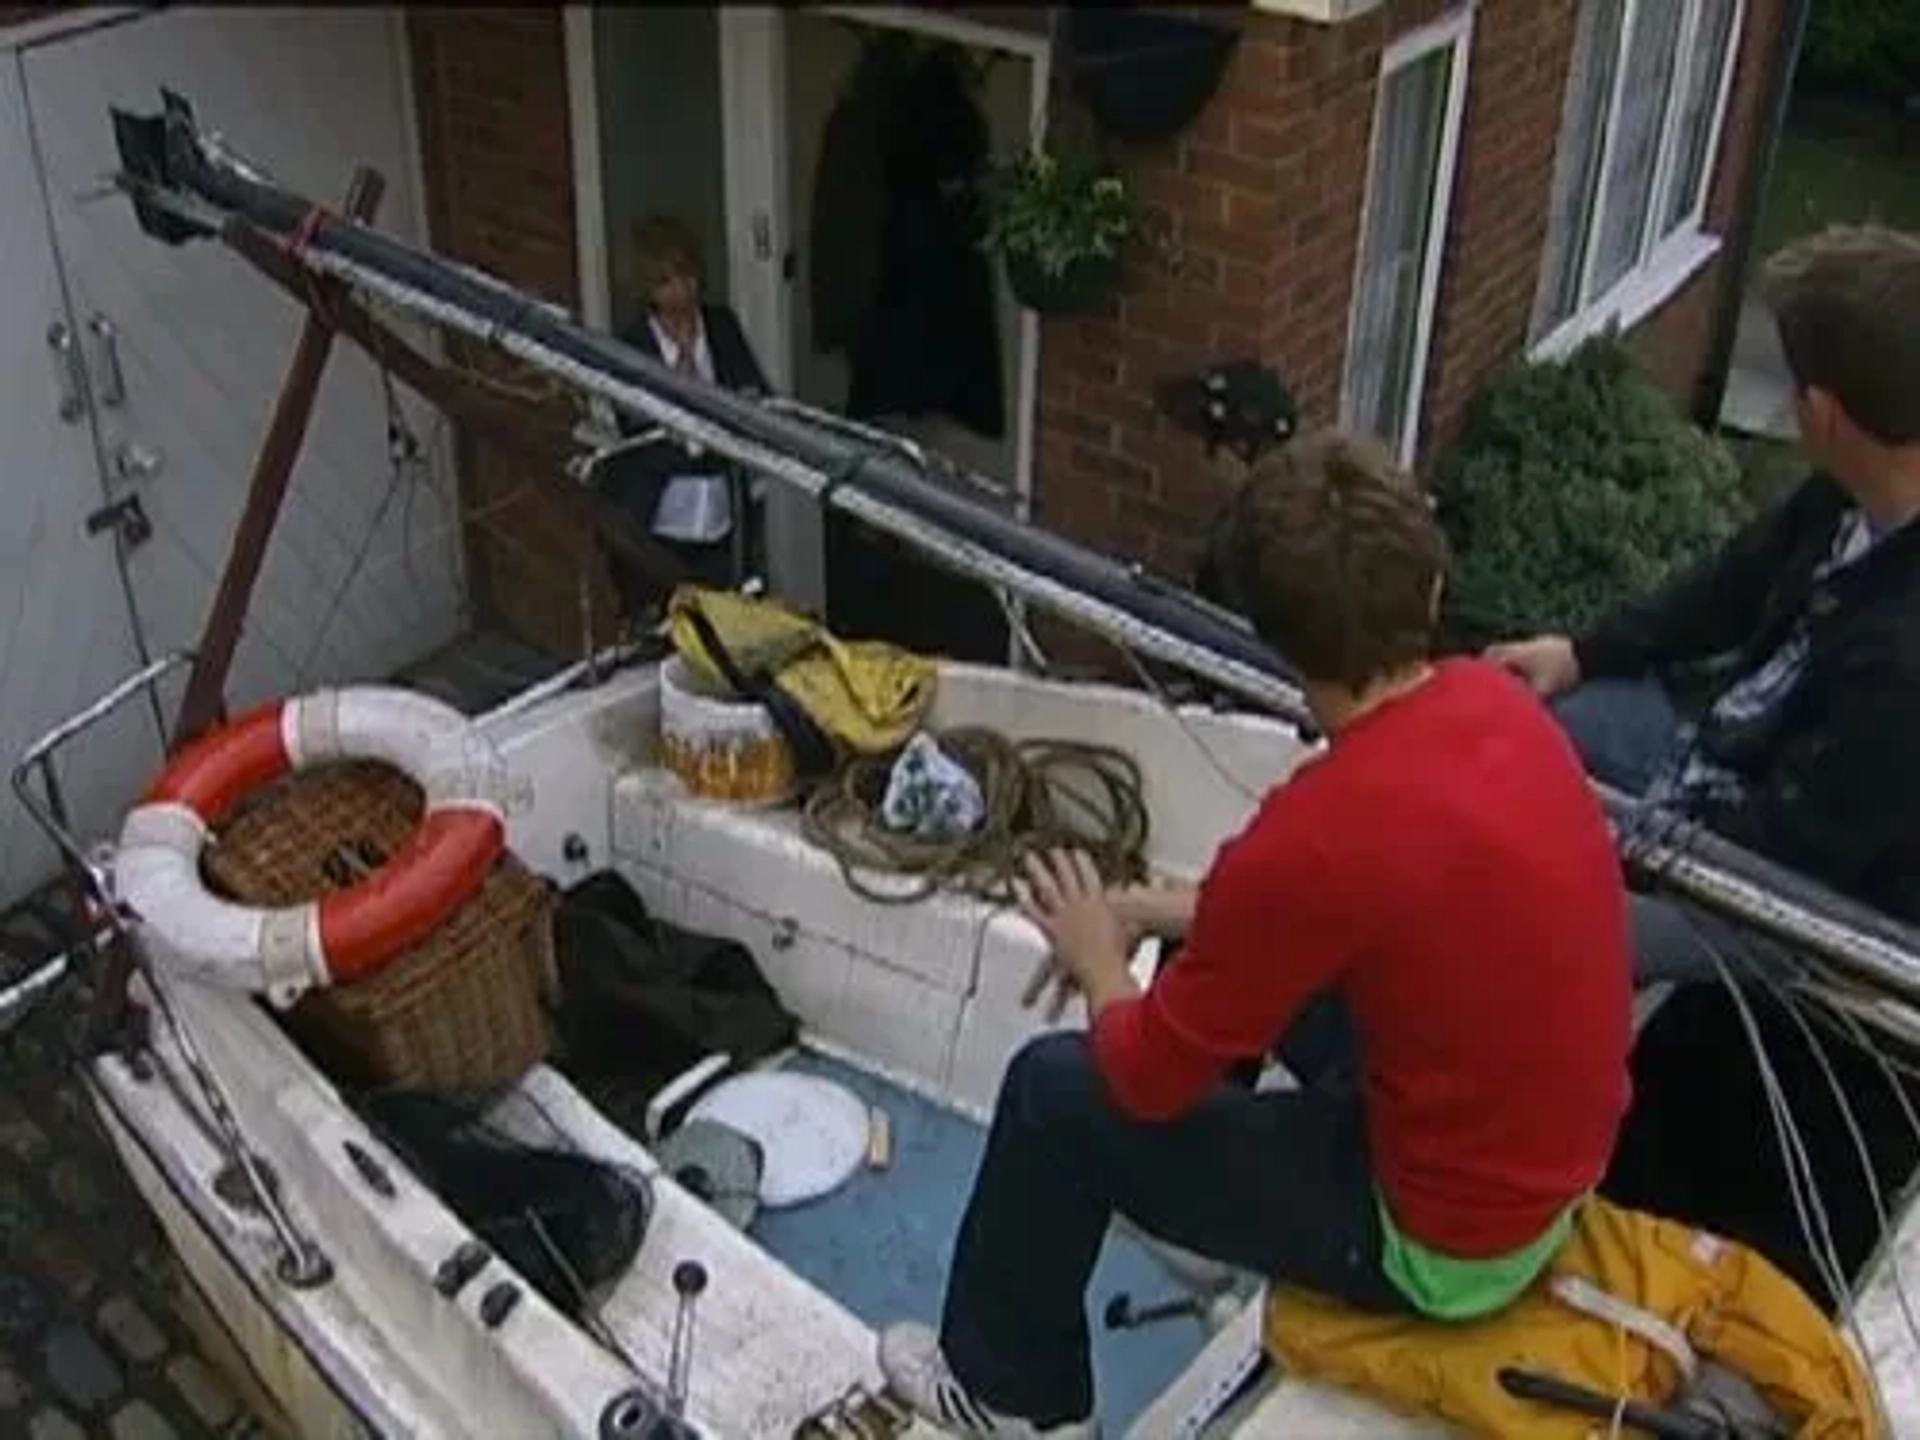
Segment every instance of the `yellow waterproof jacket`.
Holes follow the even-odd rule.
[[[1363,1314],[1305,1293],[1276,1287],[1267,1304],[1267,1347],[1281,1366],[1301,1376],[1363,1393],[1401,1412],[1448,1422],[1469,1434],[1542,1440],[1586,1440],[1607,1423],[1509,1396],[1496,1377],[1505,1366],[1544,1372],[1604,1394],[1669,1406],[1699,1361],[1710,1359],[1750,1380],[1801,1440],[1864,1440],[1884,1434],[1872,1389],[1850,1346],[1809,1298],[1763,1256],[1735,1242],[1595,1199],[1582,1206],[1570,1243],[1526,1296],[1496,1317],[1465,1323]]]
[[[682,585],[669,600],[667,630],[676,651],[710,682],[728,684],[727,667],[710,654],[695,616],[702,617],[738,671],[748,676],[765,675],[838,747],[854,754],[886,753],[903,745],[920,725],[934,698],[938,671],[933,661],[879,641],[842,642],[817,622],[775,603],[724,590]]]

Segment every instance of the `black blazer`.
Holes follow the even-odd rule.
[[[737,316],[730,307],[720,304],[708,304],[701,307],[703,325],[712,358],[716,383],[727,389],[770,394],[770,387]],[[648,316],[644,314],[619,332],[618,339],[658,361],[662,355]]]
[[[710,455],[691,461],[685,448],[675,441],[666,440],[641,446],[606,462],[598,485],[601,493],[644,526],[649,523],[662,488],[673,474],[725,472],[725,463]],[[735,313],[727,305],[703,305],[702,318],[717,384],[726,389],[767,394],[771,390]],[[660,361],[663,357],[648,317],[643,315],[617,333],[619,339],[651,358]],[[619,417],[620,433],[630,436],[648,428],[639,418],[622,412]]]

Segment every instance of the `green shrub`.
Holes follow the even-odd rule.
[[[1748,511],[1737,462],[1723,444],[1693,427],[1614,339],[1601,337],[1562,361],[1517,365],[1496,376],[1474,400],[1459,440],[1441,462],[1436,479],[1438,510],[1457,554],[1447,626],[1454,636],[1478,641],[1498,635],[1578,628],[1611,604],[1656,585],[1674,566],[1707,550],[1731,532]]]
[[[1810,11],[1801,63],[1807,80],[1820,88],[1870,94],[1899,104],[1920,91],[1920,8],[1911,0],[1819,0]]]

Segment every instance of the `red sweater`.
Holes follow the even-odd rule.
[[[1347,997],[1360,1039],[1371,1162],[1397,1227],[1425,1246],[1466,1259],[1499,1255],[1538,1238],[1567,1204],[1598,1183],[1630,1097],[1631,977],[1626,894],[1606,821],[1572,747],[1548,712],[1517,681],[1483,661],[1448,661],[1421,687],[1361,717],[1321,756],[1268,796],[1247,829],[1224,846],[1203,883],[1184,951],[1143,997],[1107,1006],[1093,1027],[1096,1060],[1119,1106],[1142,1119],[1169,1119],[1197,1101],[1232,1063],[1267,1052],[1306,999],[1331,986]]]

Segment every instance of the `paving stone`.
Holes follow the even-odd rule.
[[[29,1248],[29,1255],[40,1276],[58,1293],[84,1302],[98,1284],[98,1272],[84,1250],[70,1236],[58,1231],[48,1231],[36,1237]]]
[[[87,1440],[86,1432],[66,1414],[56,1409],[39,1411],[30,1422],[28,1429],[29,1440]]]
[[[147,1401],[135,1399],[116,1413],[109,1424],[109,1431],[114,1440],[179,1440],[179,1431]]]
[[[158,1246],[145,1246],[134,1254],[131,1264],[134,1276],[152,1290],[163,1291],[172,1285],[175,1274],[173,1262],[168,1251]],[[145,1217],[144,1210],[141,1217],[144,1223]]]
[[[124,1357],[137,1364],[146,1364],[158,1359],[167,1349],[167,1338],[157,1323],[132,1300],[124,1296],[115,1296],[102,1305],[97,1317],[97,1327]]]
[[[167,1364],[166,1373],[175,1390],[200,1422],[210,1429],[217,1429],[228,1422],[236,1412],[237,1406],[223,1383],[201,1359],[192,1355],[179,1355]]]
[[[96,1410],[117,1399],[125,1388],[124,1378],[118,1366],[86,1330],[71,1323],[63,1323],[49,1335],[43,1347],[43,1355],[49,1382],[62,1399],[81,1411]]]
[[[0,1246],[11,1245],[34,1231],[38,1221],[32,1201],[24,1187],[10,1180],[0,1180]]]
[[[30,1339],[39,1334],[49,1320],[50,1310],[46,1296],[27,1277],[14,1273],[0,1272],[0,1337],[16,1343]]]
[[[46,1155],[50,1148],[50,1143],[44,1131],[25,1115],[0,1115],[0,1149],[15,1158],[24,1165],[34,1165]]]
[[[16,1033],[11,1042],[12,1060],[17,1068],[27,1070],[43,1068],[47,1057],[46,1047],[30,1033]]]
[[[67,990],[0,1045],[0,1440],[266,1440],[209,1364],[181,1340],[167,1313],[176,1271],[155,1225],[127,1179],[61,1046],[63,1025],[77,1018],[77,991]]]
[[[98,1217],[103,1208],[103,1199],[99,1187],[74,1160],[59,1161],[52,1168],[48,1176],[50,1187],[56,1200],[74,1215],[87,1219]]]

